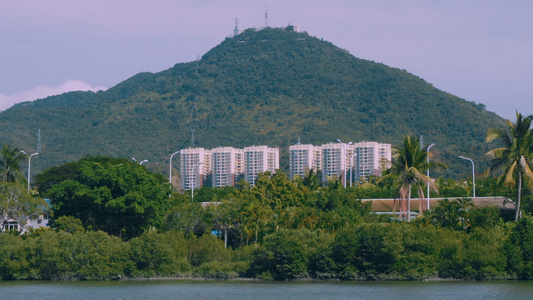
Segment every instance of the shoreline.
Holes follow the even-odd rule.
[[[131,278],[127,278],[113,279],[117,281],[207,281],[220,282],[224,281],[239,282],[284,282],[490,282],[513,281],[530,281],[528,280],[523,280],[515,278],[485,279],[478,280],[472,279],[447,278],[435,277],[417,280],[407,279],[375,279],[371,280],[367,279],[350,279],[346,280],[333,278],[328,279],[303,278],[288,280],[266,280],[258,278],[245,277],[223,278],[201,277],[155,277],[145,278],[139,277]],[[101,281],[99,280],[76,280],[79,281]]]

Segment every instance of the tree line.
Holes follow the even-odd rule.
[[[224,248],[224,241],[210,234],[185,236],[184,232],[173,230],[150,230],[128,241],[123,240],[100,231],[83,230],[82,225],[76,231],[72,226],[67,230],[39,230],[24,236],[8,234],[0,234],[0,278],[4,280],[23,279],[46,280],[112,280],[130,278],[213,278],[217,279],[252,278],[267,280],[290,280],[306,278],[352,280],[421,280],[435,277],[470,280],[533,279],[533,218],[528,216],[515,223],[497,222],[489,227],[477,227],[468,232],[428,224],[425,216],[410,223],[402,222],[374,223],[362,222],[351,228],[346,228],[333,232],[305,229],[282,229],[264,236],[261,242],[233,248]]]
[[[174,192],[166,179],[127,159],[103,157],[89,157],[46,170],[35,177],[35,189],[27,191],[19,169],[24,157],[18,149],[4,145],[0,158],[2,221],[48,214],[51,219],[49,228],[34,230],[22,236],[17,230],[0,235],[0,278],[5,279],[113,279],[128,277],[195,277],[220,278],[248,277],[272,280],[287,280],[305,278],[350,280],[355,279],[373,280],[380,279],[417,280],[436,277],[467,279],[530,279],[533,275],[533,228],[532,166],[533,149],[532,116],[524,117],[517,113],[517,121],[508,123],[508,128],[489,130],[487,142],[499,141],[498,146],[487,154],[493,158],[493,173],[482,176],[476,182],[477,196],[505,196],[515,199],[517,209],[510,211],[494,207],[475,207],[466,195],[471,192],[471,184],[443,178],[434,181],[423,174],[427,168],[446,167],[441,163],[427,163],[428,151],[422,148],[418,138],[407,136],[395,152],[391,167],[384,175],[345,189],[339,179],[332,178],[327,185],[321,185],[319,172],[309,171],[304,177],[291,180],[282,172],[260,174],[254,187],[242,182],[235,188],[202,188],[196,191],[193,203],[189,193]],[[447,198],[434,207],[410,221],[410,201],[412,197],[424,198],[424,188],[429,183],[433,196]],[[371,213],[371,204],[360,201],[369,198],[397,198],[399,214],[396,218]],[[50,198],[52,207],[50,211],[42,198]]]

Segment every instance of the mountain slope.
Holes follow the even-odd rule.
[[[140,73],[104,92],[74,92],[18,105],[0,114],[0,140],[23,149],[35,149],[37,128],[42,129],[43,151],[35,165],[40,170],[87,155],[105,155],[148,159],[147,167],[166,173],[170,153],[191,145],[191,129],[194,129],[195,146],[210,148],[220,146],[242,147],[254,144],[282,147],[282,168],[288,166],[288,146],[301,138],[302,143],[320,144],[334,141],[339,138],[344,141],[372,140],[397,144],[405,134],[423,135],[427,144],[436,142],[437,159],[450,165],[453,173],[468,173],[468,166],[455,158],[461,154],[482,161],[487,148],[483,140],[488,128],[502,124],[502,119],[493,113],[486,111],[483,105],[469,102],[439,90],[408,72],[354,57],[344,50],[307,34],[281,29],[268,28],[258,31],[249,29],[235,37],[228,38],[207,53],[198,62],[180,63],[169,69],[158,73]]]

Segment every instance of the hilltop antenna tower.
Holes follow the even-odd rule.
[[[237,36],[239,34],[238,25],[238,20],[236,17],[235,21],[234,36]]]
[[[265,27],[268,27],[268,12],[267,7],[266,5],[265,12]]]
[[[38,135],[37,133],[38,137],[37,146],[36,152],[39,153],[43,150],[40,149],[42,148],[41,145],[41,132],[39,127],[38,131]]]
[[[201,55],[198,55],[196,61],[196,76],[198,80],[199,74],[199,70],[198,72],[199,66],[199,62],[201,58]]]
[[[191,126],[190,131],[191,129],[191,148],[194,148],[194,133],[195,129]]]

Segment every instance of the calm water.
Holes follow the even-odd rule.
[[[297,299],[457,299],[533,299],[533,282],[381,282],[297,282],[285,283],[229,282],[181,281],[103,282],[0,282],[0,299],[156,299]]]

